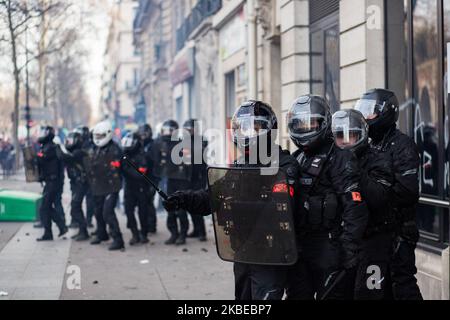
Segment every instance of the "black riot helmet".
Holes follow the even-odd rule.
[[[232,131],[233,141],[239,148],[247,148],[258,143],[261,138],[266,138],[266,142],[269,144],[276,136],[272,136],[272,132],[277,135],[278,123],[276,115],[269,105],[261,101],[249,100],[251,101],[244,102],[236,111],[232,119]]]
[[[332,118],[328,102],[322,97],[314,95],[304,95],[295,100],[287,116],[287,125],[290,136],[295,145],[302,150],[313,150],[321,144],[331,137],[331,128]]]
[[[166,137],[171,137],[174,132],[179,129],[179,126],[177,122],[173,120],[168,120],[164,122],[161,128],[161,136]]]
[[[198,134],[199,127],[198,126],[198,120],[196,119],[190,119],[186,121],[183,126],[183,129],[188,131],[192,137]]]
[[[90,132],[88,127],[86,126],[78,126],[75,130],[81,134],[83,142],[89,141],[90,136]]]
[[[141,145],[140,141],[139,136],[137,133],[129,132],[123,138],[121,142],[122,148],[125,154],[130,155],[135,154],[139,149]]]
[[[146,143],[152,140],[153,132],[151,127],[149,124],[145,124],[140,126],[137,133],[141,142],[144,143]]]
[[[55,136],[55,130],[53,127],[49,126],[44,126],[42,127],[41,127],[38,139],[38,143],[43,144],[53,141],[53,140]]]
[[[359,111],[352,109],[335,112],[332,118],[332,130],[336,146],[344,150],[349,150],[360,156],[364,150],[368,147],[368,135],[369,127],[363,115]]]
[[[65,142],[65,146],[67,150],[72,152],[73,151],[77,149],[82,147],[83,142],[84,142],[82,134],[78,129],[75,129],[67,135]]]
[[[376,142],[382,139],[388,130],[394,127],[399,117],[399,102],[394,92],[383,89],[373,89],[363,95],[361,99],[357,103],[355,109],[361,112],[365,118],[369,126],[369,136]]]

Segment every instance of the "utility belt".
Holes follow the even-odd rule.
[[[306,229],[314,232],[317,231],[330,232],[334,230],[338,229],[339,224],[337,220],[339,219],[338,214],[338,205],[339,207],[337,196],[335,193],[328,193],[325,195],[321,195],[309,196],[302,198],[302,204],[305,214],[305,224]]]

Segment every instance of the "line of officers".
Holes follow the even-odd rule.
[[[343,110],[331,115],[328,102],[320,96],[309,95],[300,97],[294,102],[287,116],[287,124],[290,135],[298,150],[291,154],[272,142],[268,153],[280,151],[279,166],[287,175],[289,184],[296,190],[293,198],[295,230],[298,241],[299,258],[295,266],[275,266],[234,263],[235,295],[236,300],[277,300],[281,299],[306,300],[321,299],[356,300],[422,300],[416,277],[415,250],[420,235],[416,223],[416,207],[419,197],[419,171],[420,159],[417,147],[412,139],[399,131],[396,126],[399,115],[399,104],[394,92],[382,89],[373,89],[363,95],[353,110]],[[268,166],[261,163],[250,163],[249,152],[262,148],[261,144],[271,141],[278,128],[278,122],[275,114],[270,106],[260,101],[249,101],[239,107],[232,120],[232,134],[234,143],[245,150],[241,159],[235,163],[236,167]],[[206,216],[212,213],[208,190],[191,190],[174,192],[163,204],[168,211],[183,209],[193,214]]]
[[[78,127],[67,135],[64,144],[55,134],[54,128],[49,126],[43,127],[38,139],[39,149],[36,155],[39,179],[44,184],[43,197],[40,209],[40,218],[44,233],[38,241],[53,241],[52,221],[59,227],[59,238],[68,232],[61,202],[64,184],[65,167],[70,180],[71,194],[71,218],[80,231],[72,238],[78,241],[86,241],[91,238],[87,228],[92,226],[93,215],[96,221],[96,228],[90,243],[94,246],[112,239],[109,250],[114,251],[124,249],[124,241],[115,210],[118,203],[120,191],[124,185],[124,208],[127,219],[127,227],[133,233],[129,245],[145,244],[149,242],[148,235],[157,233],[157,217],[154,203],[155,189],[143,178],[144,174],[157,184],[164,179],[168,193],[186,189],[204,189],[206,185],[206,164],[192,164],[180,166],[172,166],[172,171],[168,170],[170,147],[180,141],[172,141],[172,136],[179,128],[175,121],[169,120],[162,125],[160,135],[154,141],[152,129],[148,124],[140,126],[137,132],[129,132],[122,139],[120,144],[113,140],[114,134],[110,121],[103,121],[96,125],[90,133],[88,127]],[[168,211],[167,226],[171,235],[165,244],[184,245],[187,237],[197,238],[201,241],[207,241],[204,218],[198,215],[192,217],[193,231],[188,235],[189,222],[186,210],[181,209]],[[196,139],[196,119],[190,119],[184,125],[185,139]],[[86,198],[86,217],[83,212],[82,205]],[[206,143],[202,143],[200,153],[206,147]],[[125,155],[130,163],[123,160]]]

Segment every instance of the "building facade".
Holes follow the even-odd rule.
[[[102,99],[101,103],[103,116],[113,120],[118,128],[123,128],[129,123],[134,122],[135,112],[135,99],[136,91],[140,82],[140,57],[138,52],[133,45],[133,21],[137,5],[136,1],[130,0],[121,0],[115,2],[112,9],[111,21],[105,54],[105,62],[102,83]]]
[[[204,127],[223,130],[229,127],[229,121],[236,107],[244,100],[258,98],[271,104],[281,120],[280,144],[293,150],[285,126],[285,118],[293,100],[300,95],[311,93],[326,96],[334,112],[343,108],[352,108],[363,93],[372,88],[387,88],[395,91],[401,101],[400,129],[414,138],[420,150],[422,162],[420,175],[421,197],[417,215],[422,237],[417,252],[418,280],[426,299],[449,299],[449,174],[450,170],[448,108],[449,103],[447,67],[447,45],[450,41],[450,2],[445,0],[249,0],[209,0],[187,1],[165,1],[170,8],[171,25],[166,64],[169,76],[168,94],[171,98],[167,105],[168,115],[181,122],[192,116],[204,121]]]

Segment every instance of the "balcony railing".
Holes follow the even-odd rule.
[[[186,41],[194,30],[201,25],[202,22],[207,18],[213,15],[221,9],[222,5],[222,0],[199,0],[197,4],[189,15],[184,21],[180,28],[176,31],[177,51],[183,48]]]

